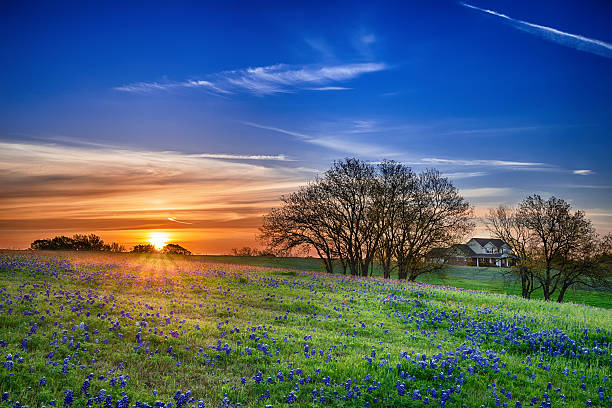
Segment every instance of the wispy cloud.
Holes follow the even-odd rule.
[[[148,93],[156,91],[164,91],[183,88],[202,88],[217,93],[224,94],[228,94],[231,92],[218,87],[214,84],[208,81],[200,80],[187,80],[189,81],[177,82],[139,82],[113,88],[118,91],[137,93]]]
[[[573,170],[572,174],[581,175],[585,176],[594,174],[594,172],[592,170],[588,169],[576,169],[578,170]]]
[[[177,220],[176,218],[172,217],[167,217],[168,220],[173,222],[181,224],[186,224],[191,225],[194,223],[183,221]]]
[[[352,90],[353,88],[346,87],[332,86],[327,86],[325,87],[305,88],[304,87],[305,90],[320,91],[335,91],[348,90]]]
[[[228,154],[222,154],[202,153],[197,154],[191,154],[187,156],[194,157],[214,159],[227,160],[262,160],[285,161],[294,161],[283,154],[275,155],[250,155]]]
[[[537,162],[505,161],[507,160],[483,160],[479,159],[473,160],[457,159],[435,158],[424,158],[420,160],[426,164],[446,165],[465,166],[480,166],[503,167],[537,167],[546,166],[546,164]]]
[[[244,124],[251,127],[262,129],[295,137],[303,142],[327,148],[336,151],[354,154],[366,157],[392,158],[401,154],[391,148],[368,142],[355,140],[354,138],[341,137],[324,134],[319,134],[313,135],[261,124],[250,122],[241,122]]]
[[[514,27],[518,29],[540,37],[546,40],[550,41],[572,48],[602,56],[608,58],[612,58],[612,44],[599,40],[586,37],[581,35],[565,32],[554,28],[528,22],[513,18],[507,15],[488,9],[481,8],[467,3],[461,3],[463,6],[501,18]]]
[[[452,172],[450,173],[443,173],[443,176],[447,177],[451,179],[459,179],[468,178],[479,177],[488,175],[488,173],[486,172]]]
[[[503,188],[487,187],[482,188],[475,188],[461,189],[461,195],[467,198],[482,198],[505,197],[510,195],[514,191],[510,188]]]
[[[148,93],[158,91],[166,91],[174,89],[197,88],[204,89],[210,92],[227,95],[233,93],[246,92],[261,96],[274,94],[295,92],[299,90],[334,91],[352,89],[332,84],[350,80],[365,74],[381,71],[388,67],[383,63],[366,62],[368,63],[360,63],[329,65],[311,65],[298,67],[283,64],[219,72],[212,75],[206,80],[189,80],[178,82],[138,82],[113,88],[118,91],[137,93]]]

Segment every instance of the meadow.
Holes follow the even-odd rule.
[[[550,303],[472,289],[374,278],[359,278],[293,269],[290,260],[263,261],[214,263],[214,259],[152,255],[41,254],[33,252],[0,253],[0,349],[3,361],[0,370],[1,407],[259,407],[292,405],[302,407],[424,407],[552,407],[612,406],[612,345],[612,310],[587,305]],[[457,270],[454,278],[469,281],[471,270]],[[439,282],[452,281],[448,275],[428,278]]]

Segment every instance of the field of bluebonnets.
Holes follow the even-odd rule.
[[[404,406],[479,407],[553,407],[612,406],[611,311],[580,305],[548,303],[449,287],[239,265],[213,264],[181,258],[152,256],[0,253],[0,350],[3,360],[0,372],[2,407],[144,407],[293,406],[394,407]]]

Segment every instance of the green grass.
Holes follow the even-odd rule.
[[[520,296],[521,292],[520,282],[508,278],[507,274],[503,273],[507,268],[489,268],[483,267],[479,268],[467,266],[448,266],[440,273],[421,275],[417,280],[424,283],[457,287]],[[205,262],[260,266],[274,268],[286,268],[322,272],[326,270],[318,258],[285,258],[263,257],[213,256],[196,256],[196,258]],[[612,292],[588,289],[580,289],[572,288],[567,291],[564,298],[564,302],[590,305],[603,308],[612,309]],[[532,295],[532,299],[544,299],[542,290],[537,290]],[[375,266],[373,276],[382,277],[382,272]],[[338,273],[342,270],[338,267]]]
[[[171,401],[177,390],[191,391],[195,400],[186,406],[196,406],[199,398],[209,407],[220,406],[226,393],[229,403],[251,407],[284,406],[291,391],[296,395],[295,406],[375,407],[425,406],[409,396],[415,389],[431,400],[430,406],[440,406],[439,393],[461,385],[460,394],[453,393],[445,407],[495,407],[497,398],[513,407],[518,400],[525,406],[533,399],[548,395],[553,406],[580,407],[590,398],[594,405],[610,406],[612,311],[595,307],[539,301],[477,291],[385,280],[353,278],[298,270],[318,267],[313,259],[214,257],[178,257],[121,255],[12,253],[0,256],[0,334],[4,367],[0,367],[0,388],[13,402],[2,402],[0,406],[13,406],[15,401],[31,407],[47,406],[54,399],[61,408],[67,388],[74,392],[74,407],[86,407],[88,397],[80,388],[91,372],[89,396],[96,396],[101,388],[117,402],[123,391],[133,406],[137,402]],[[489,277],[489,271],[455,267],[444,275],[424,277],[432,282],[497,287],[504,279]],[[396,385],[403,383],[408,394],[400,397]],[[426,369],[415,363],[425,353]],[[258,384],[252,378],[261,371],[264,381]],[[553,350],[560,342],[566,345],[558,355]],[[269,400],[259,400],[266,391],[271,392]],[[45,388],[39,385],[42,376],[48,380]],[[129,377],[124,387],[116,380]],[[360,394],[349,398],[356,385]],[[437,399],[426,388],[436,388]],[[9,353],[13,366],[5,366]],[[303,354],[307,343],[310,355]],[[61,372],[65,360],[67,372]]]

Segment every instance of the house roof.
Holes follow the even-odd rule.
[[[455,255],[468,257],[477,256],[476,252],[471,249],[467,244],[456,244],[450,247],[448,251]]]
[[[501,248],[505,243],[503,240],[494,238],[473,238],[470,240],[474,240],[477,242],[483,247],[488,243],[490,242],[497,248]]]

